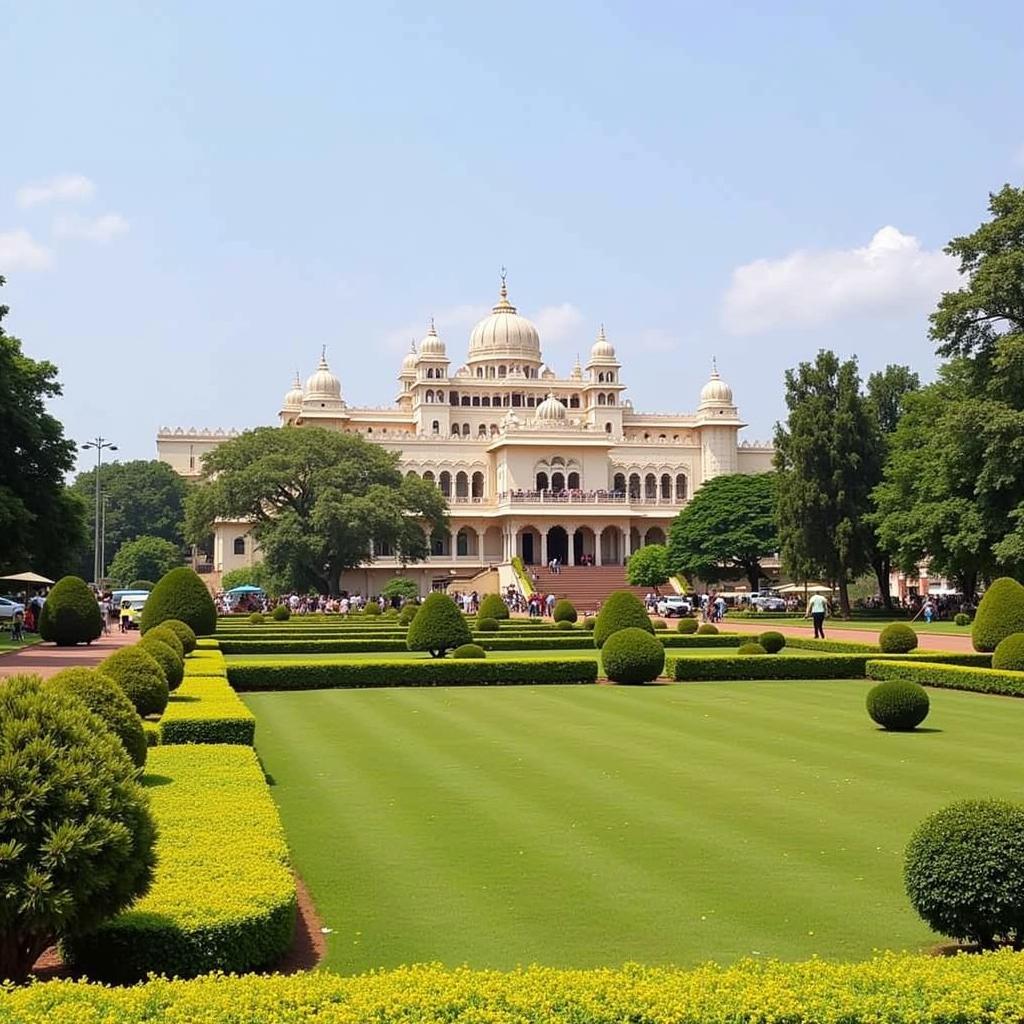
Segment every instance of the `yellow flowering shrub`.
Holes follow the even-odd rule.
[[[228,683],[226,677],[208,676],[187,676],[177,691],[171,695],[168,705],[160,721],[161,743],[166,744],[203,743],[235,743],[252,745],[254,736],[255,718]]]
[[[983,955],[942,958],[889,954],[861,963],[743,961],[726,969],[711,964],[688,970],[628,965],[620,969],[575,970],[535,967],[506,973],[424,965],[349,977],[317,972],[289,976],[205,977],[191,981],[152,980],[133,988],[118,989],[61,980],[0,992],[0,1021],[24,1024],[140,1024],[158,1021],[162,1024],[366,1024],[550,1024],[617,1024],[628,1021],[645,1024],[855,1024],[1010,1024],[1024,1019],[1024,954],[1005,951]]]
[[[92,978],[134,980],[152,972],[185,977],[215,970],[243,972],[271,965],[290,947],[294,928],[296,896],[282,825],[254,751],[245,745],[158,745],[150,751],[145,778],[158,828],[156,877],[150,892],[130,910],[66,944],[65,955]]]

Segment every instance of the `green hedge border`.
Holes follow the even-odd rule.
[[[912,681],[931,687],[964,690],[1004,696],[1024,697],[1024,672],[1018,672],[940,663],[933,659],[923,663],[900,656],[893,659],[877,659],[868,662],[867,671],[870,678],[878,680],[898,679]]]
[[[182,684],[171,696],[166,710],[159,723],[161,744],[253,744],[256,722],[255,717],[236,694],[225,677],[197,676],[184,679]]]
[[[839,679],[866,678],[867,664],[873,660],[889,660],[898,659],[980,667],[990,664],[990,655],[952,652],[930,652],[908,659],[907,655],[881,655],[876,652],[872,654],[852,653],[811,655],[795,657],[776,655],[722,656],[708,659],[692,658],[669,659],[665,674],[677,681],[741,681]]]

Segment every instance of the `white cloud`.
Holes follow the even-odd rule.
[[[92,218],[85,218],[77,215],[57,217],[53,225],[53,232],[58,237],[83,239],[99,243],[105,243],[129,231],[129,223],[121,214],[111,213]]]
[[[549,345],[557,347],[560,343],[572,339],[575,331],[583,322],[583,316],[580,310],[568,301],[558,305],[543,307],[531,318],[538,329],[542,350]]]
[[[786,327],[812,327],[847,316],[918,310],[935,302],[941,292],[958,286],[956,261],[939,250],[925,250],[918,239],[887,225],[876,232],[867,246],[848,250],[798,251],[779,259],[762,259],[736,268],[723,301],[722,318],[727,329],[736,334],[750,334]]]
[[[652,328],[640,332],[636,340],[636,347],[641,351],[654,354],[663,354],[675,351],[678,347],[678,338],[668,331],[660,328]]]
[[[88,177],[76,174],[57,176],[47,180],[29,184],[17,190],[16,199],[19,206],[28,207],[43,203],[55,202],[82,201],[91,199],[95,193],[95,185]]]
[[[45,270],[53,265],[53,253],[49,248],[35,241],[29,233],[23,229],[0,233],[0,274],[20,270]]]

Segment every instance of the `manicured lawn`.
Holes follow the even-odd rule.
[[[25,639],[19,643],[12,643],[9,632],[0,632],[0,654],[5,652],[17,650],[41,642],[38,634],[25,634]]]
[[[958,626],[949,621],[935,622],[929,625],[922,618],[910,623],[906,618],[853,619],[848,621],[835,618],[827,619],[825,625],[826,631],[833,629],[841,629],[879,631],[891,622],[909,623],[916,632],[946,635],[971,635],[971,626]],[[782,625],[811,627],[810,620],[779,618],[767,614],[756,619],[733,620],[737,622],[759,623],[764,622],[767,626]],[[730,627],[730,621],[727,616],[724,626],[727,631]]]
[[[734,960],[744,956],[864,958],[875,948],[920,948],[937,941],[908,905],[902,886],[903,849],[914,826],[928,813],[961,796],[1021,797],[1024,767],[1015,754],[1024,724],[1024,700],[931,690],[933,731],[902,735],[877,732],[862,710],[868,682],[685,684],[642,688],[594,686],[309,691],[245,695],[258,718],[257,745],[282,813],[295,860],[329,928],[328,965],[343,972],[429,960],[502,968],[534,962],[570,966]]]

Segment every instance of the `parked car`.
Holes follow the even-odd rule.
[[[13,620],[15,614],[20,611],[24,615],[25,605],[10,598],[0,597],[0,620],[6,619]]]
[[[786,601],[781,597],[774,594],[763,592],[754,592],[751,596],[750,601],[750,605],[753,610],[764,612],[780,612],[786,610]]]
[[[689,600],[685,597],[681,595],[668,595],[658,599],[657,606],[656,605],[658,614],[663,617],[682,617],[691,614],[692,610],[692,606]]]
[[[140,622],[143,609],[149,595],[148,593],[143,596],[136,596],[123,598],[120,607],[122,616],[126,609],[128,612],[128,621],[127,625],[129,629],[136,629],[140,628]]]

